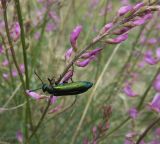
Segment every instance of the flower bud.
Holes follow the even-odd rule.
[[[70,58],[73,53],[73,48],[72,47],[68,49],[65,54],[65,59],[66,61],[70,59]]]
[[[121,7],[118,11],[118,16],[122,16],[127,13],[133,9],[133,7],[129,5],[130,6],[125,6]]]
[[[70,38],[71,45],[76,52],[77,46],[77,40],[82,30],[82,26],[81,25],[77,26],[71,33]]]
[[[17,22],[13,24],[11,28],[10,34],[12,39],[15,41],[17,41],[20,36],[21,30],[18,22]]]
[[[124,41],[128,38],[128,33],[124,33],[126,34],[119,35],[118,37],[111,39],[107,39],[106,43],[112,44],[116,44],[120,43]]]

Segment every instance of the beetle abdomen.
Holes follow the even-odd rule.
[[[74,95],[82,93],[86,91],[90,88],[92,87],[93,83],[84,81],[79,81],[81,82],[76,82],[70,83],[60,84],[56,86],[54,86],[54,95],[58,96],[69,95]]]

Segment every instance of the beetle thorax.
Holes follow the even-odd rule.
[[[43,84],[42,87],[43,92],[47,92],[46,91],[49,93],[53,93],[53,87],[47,84]]]

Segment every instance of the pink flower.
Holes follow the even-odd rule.
[[[156,78],[153,83],[153,86],[156,92],[160,92],[160,73]]]
[[[11,37],[14,41],[17,41],[20,36],[21,31],[20,26],[18,22],[16,22],[12,25],[10,33]]]
[[[8,66],[9,62],[6,58],[2,63],[3,66]]]
[[[75,51],[77,47],[77,40],[82,30],[82,26],[80,24],[79,26],[75,26],[77,27],[71,32],[70,39],[71,44]]]
[[[149,45],[150,44],[156,44],[157,43],[157,39],[156,38],[152,38],[147,41]]]
[[[152,101],[152,102],[149,103],[149,107],[153,110],[159,113],[160,111],[160,93],[157,93],[154,97]]]
[[[53,22],[59,23],[60,21],[60,19],[57,15],[55,11],[50,11],[48,14],[50,18],[51,18],[55,21]]]
[[[26,94],[36,100],[39,100],[47,97],[44,96],[41,96],[41,95],[35,92],[29,91],[31,90],[26,90]]]
[[[34,38],[37,40],[39,40],[40,36],[40,32],[37,32],[34,34]]]
[[[17,139],[19,143],[23,143],[23,135],[21,131],[17,131],[16,136]]]
[[[144,56],[144,58],[145,62],[151,65],[153,65],[157,64],[160,60],[160,48],[157,48],[156,51],[156,57],[153,57],[153,54],[151,50],[147,50]]]
[[[132,89],[131,84],[127,83],[126,83],[123,89],[123,91],[127,96],[132,97],[138,96]]]
[[[67,82],[72,78],[73,74],[73,70],[69,70],[65,75],[61,81],[62,83]]]
[[[0,45],[0,53],[1,55],[4,51],[1,43]]]
[[[83,54],[82,54],[81,58],[86,59],[92,57],[90,56],[95,56],[99,54],[101,52],[102,48],[97,48],[95,49],[90,51]]]
[[[132,108],[130,109],[129,110],[129,115],[132,119],[136,119],[136,118],[138,114],[138,112],[136,108]]]
[[[25,69],[24,64],[20,64],[19,68],[20,68],[21,73],[24,73],[25,71]]]
[[[7,80],[9,76],[7,73],[4,73],[2,74],[3,78]]]
[[[53,23],[47,23],[46,30],[46,32],[50,32],[56,29],[56,25]]]
[[[65,54],[65,59],[66,61],[70,59],[70,58],[73,53],[73,48],[72,47],[68,49]]]
[[[118,11],[118,16],[122,16],[127,13],[133,9],[133,7],[129,5],[130,6],[125,6],[121,7]]]
[[[127,38],[128,40],[128,33],[124,33],[126,34],[119,35],[118,37],[112,39],[108,39],[106,42],[106,43],[113,44],[117,44],[122,42],[126,40]]]
[[[18,75],[17,71],[16,70],[12,70],[12,76],[15,77]]]

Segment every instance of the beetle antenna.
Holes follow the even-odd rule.
[[[36,72],[35,70],[34,72],[35,74],[42,83],[43,85],[44,83],[40,77]]]
[[[38,89],[29,90],[29,92],[37,91],[38,90],[42,88],[36,88]]]

